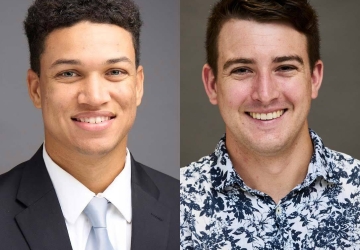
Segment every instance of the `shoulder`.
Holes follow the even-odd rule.
[[[354,168],[357,169],[360,165],[360,161],[347,154],[331,149],[325,146],[321,138],[313,130],[309,129],[310,134],[314,147],[315,152],[314,153],[311,162],[314,163],[320,164],[326,167],[328,172],[331,172],[332,174],[336,174],[336,171],[350,171]]]
[[[179,184],[179,180],[174,178],[154,169],[143,164],[135,161],[136,165],[141,168],[156,186],[159,191],[160,196],[159,197],[160,201],[164,202],[169,205],[172,206],[177,205],[178,207]]]
[[[332,164],[336,166],[345,169],[343,170],[349,169],[347,170],[351,170],[354,168],[359,168],[360,166],[360,160],[356,159],[349,155],[345,153],[339,152],[338,151],[327,148],[326,147],[326,151],[328,154],[328,159],[330,159],[330,164]]]
[[[336,151],[336,150],[331,149],[326,147],[327,151],[330,152],[330,158],[336,162],[341,163],[348,165],[359,164],[360,162],[360,160],[356,159],[353,157],[345,153]]]
[[[347,154],[330,149],[326,148],[328,163],[329,170],[333,173],[334,178],[341,180],[343,184],[360,187],[360,161]]]
[[[0,199],[1,203],[0,208],[0,222],[1,220],[0,229],[0,240],[2,243],[2,249],[28,249],[26,242],[19,227],[15,218],[24,210],[26,206],[16,199],[19,191],[20,183],[22,179],[24,170],[27,164],[26,162],[20,164],[4,174],[0,175]]]
[[[0,201],[4,194],[5,193],[9,194],[8,192],[12,190],[16,193],[22,176],[23,171],[27,163],[28,162],[24,162],[20,164],[13,168],[9,171],[5,173],[0,175]]]
[[[169,189],[177,188],[178,190],[179,180],[163,173],[159,171],[145,165],[141,163],[137,162],[145,171],[157,185],[158,186],[161,188],[171,188]]]
[[[4,223],[9,223],[10,218],[11,219],[23,209],[22,206],[16,199],[23,174],[24,169],[28,162],[25,162],[18,165],[9,171],[1,175],[0,176],[0,199],[1,203],[0,210],[0,220]]]
[[[207,180],[207,177],[210,177],[210,173],[211,167],[213,160],[211,156],[212,155],[208,155],[199,159],[197,162],[193,162],[186,166],[180,169],[180,185],[182,186],[190,184],[191,185],[199,182],[203,182]]]
[[[211,168],[213,164],[213,158],[211,154],[207,156],[203,157],[196,162],[193,162],[186,166],[180,169],[180,203],[184,206],[188,204],[185,200],[194,202],[198,202],[212,187],[211,180]]]

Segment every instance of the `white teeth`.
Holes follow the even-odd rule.
[[[260,120],[270,120],[275,119],[283,115],[284,111],[285,110],[279,110],[274,112],[268,113],[255,113],[251,112],[249,113],[252,118]]]
[[[90,117],[88,118],[78,118],[77,120],[81,122],[87,122],[85,123],[95,124],[102,123],[102,122],[110,120],[110,117]]]

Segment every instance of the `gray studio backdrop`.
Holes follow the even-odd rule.
[[[360,32],[358,27],[360,23],[360,1],[356,0],[341,1],[337,0],[312,0],[311,2],[319,14],[321,38],[321,52],[324,63],[324,77],[319,96],[312,104],[309,121],[310,125],[322,138],[326,146],[338,151],[344,152],[360,159],[360,116],[358,111],[360,107]],[[181,126],[181,157],[180,164],[183,166],[197,160],[202,156],[207,155],[213,151],[218,141],[224,132],[224,126],[217,107],[210,104],[203,88],[201,77],[202,66],[205,62],[205,53],[204,44],[205,38],[206,20],[214,0],[181,0],[181,17],[180,21],[181,43],[181,93],[181,104],[180,108]]]
[[[144,23],[141,39],[141,63],[144,67],[145,74],[144,95],[142,103],[138,110],[136,121],[129,138],[129,148],[137,160],[158,170],[179,179],[180,146],[180,114],[179,103],[180,77],[179,73],[180,63],[180,30],[179,1],[151,0],[134,0],[139,5]],[[26,1],[2,0],[0,4],[0,122],[0,173],[6,172],[16,165],[28,159],[33,155],[44,140],[41,111],[34,108],[27,94],[26,79],[26,73],[29,66],[29,56],[26,38],[24,34],[22,23],[25,17],[27,9],[33,1]]]

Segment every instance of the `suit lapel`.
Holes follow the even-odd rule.
[[[140,164],[138,163],[132,158],[132,178],[131,182],[132,192],[132,209],[133,213],[132,226],[132,233],[131,248],[132,250],[153,249],[161,250],[166,249],[169,228],[170,212],[168,208],[163,205],[158,201],[159,195],[159,190]]]
[[[55,250],[70,250],[72,249],[65,222],[56,194],[42,157],[42,147],[40,147],[36,154],[30,159],[24,169],[23,175],[19,185],[17,200],[24,204],[27,207],[20,213],[15,218],[18,225],[30,247],[31,250],[46,250],[50,249]]]
[[[16,221],[26,240],[31,250],[72,250],[71,245],[62,211],[49,175],[42,157],[42,146],[38,151],[28,162],[24,169],[23,175],[19,185],[17,200],[25,205],[25,209],[15,217]],[[131,176],[132,200],[132,210],[133,210],[131,250],[153,249],[162,250],[166,249],[169,227],[170,213],[169,209],[158,201],[160,193],[157,187],[142,167],[143,166],[132,159],[132,172]]]

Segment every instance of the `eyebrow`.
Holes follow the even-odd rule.
[[[278,63],[280,63],[288,61],[296,61],[300,63],[302,65],[304,65],[303,59],[300,56],[296,55],[289,55],[291,56],[287,56],[275,57],[273,60],[273,62]]]
[[[78,60],[73,60],[69,59],[71,60],[63,59],[59,59],[57,60],[53,63],[51,64],[50,68],[54,68],[56,66],[64,64],[71,65],[81,65],[81,62]]]
[[[111,59],[107,60],[105,64],[115,64],[121,62],[126,62],[132,64],[132,61],[127,57],[123,56],[123,57]]]
[[[252,59],[244,58],[233,58],[235,59],[230,59],[226,61],[223,67],[223,70],[225,70],[234,64],[240,64],[238,63],[245,64],[253,64],[256,62]]]
[[[59,59],[52,63],[50,67],[50,68],[54,68],[56,66],[65,64],[66,65],[80,65],[82,64],[80,60],[68,59]],[[127,57],[123,56],[118,58],[109,59],[104,63],[105,65],[114,64],[121,62],[126,62],[131,64],[133,62]]]
[[[255,60],[247,58],[233,58],[235,59],[230,59],[224,63],[223,70],[225,70],[234,64],[240,64],[238,63],[245,64],[254,64],[255,62]],[[275,57],[273,60],[274,63],[280,63],[288,61],[296,61],[300,63],[302,65],[304,65],[303,59],[300,56],[296,55],[292,55],[288,56],[285,56]]]

